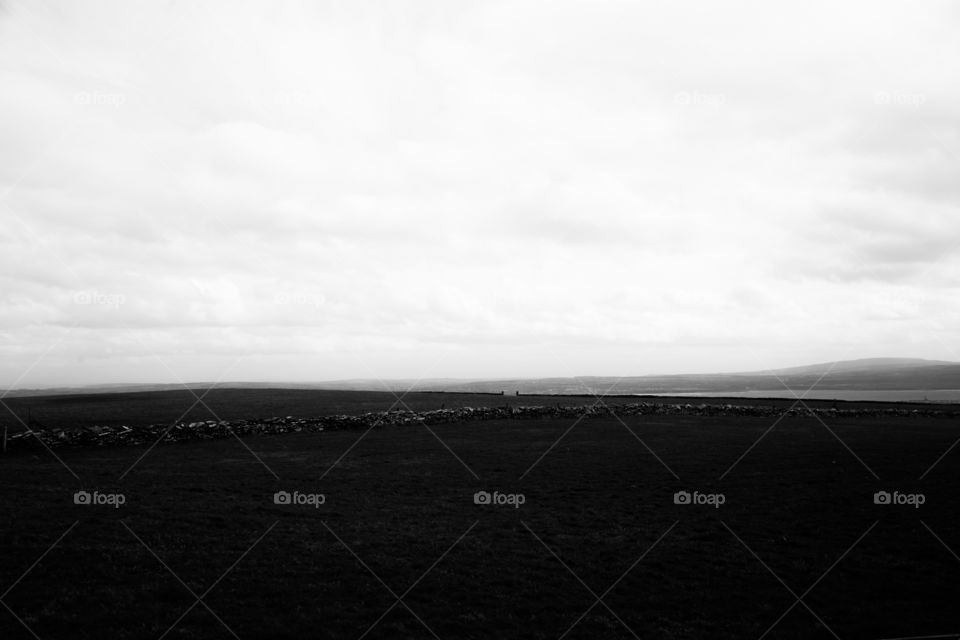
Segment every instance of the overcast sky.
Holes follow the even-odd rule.
[[[86,2],[14,0],[0,7],[0,387],[112,382],[601,375],[751,370],[857,357],[908,356],[960,360],[960,4],[947,2],[523,2],[344,2],[340,3]]]

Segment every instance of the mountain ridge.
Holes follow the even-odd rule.
[[[183,388],[198,389],[217,388],[351,390],[372,390],[401,392],[410,390],[477,393],[572,394],[583,393],[636,395],[641,394],[751,392],[763,390],[805,389],[813,385],[823,389],[852,390],[927,390],[960,389],[960,363],[941,360],[884,357],[825,362],[777,369],[742,372],[646,375],[638,376],[557,376],[534,378],[469,378],[385,379],[359,378],[312,382],[272,382],[250,381],[169,383],[117,383],[80,386],[8,390],[7,396],[63,395],[151,391]]]

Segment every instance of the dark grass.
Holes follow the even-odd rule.
[[[185,389],[124,393],[73,394],[56,396],[10,397],[3,399],[6,408],[0,406],[0,430],[5,424],[11,432],[22,430],[27,422],[33,427],[65,429],[97,425],[134,427],[155,424],[213,419],[231,420],[286,416],[309,417],[336,414],[357,414],[407,408],[418,411],[467,406],[479,407],[543,403],[543,398],[485,394],[370,391],[339,391],[283,389]],[[596,398],[588,395],[546,399],[549,404],[564,404],[579,405],[594,402]]]
[[[70,533],[2,599],[41,638],[160,638],[195,601],[194,591],[212,611],[199,603],[168,632],[166,638],[232,638],[217,617],[243,638],[422,638],[482,638],[570,638],[758,638],[787,611],[766,638],[833,638],[816,616],[841,638],[880,638],[960,632],[960,562],[924,525],[955,551],[960,550],[959,446],[919,481],[919,477],[960,437],[960,424],[939,419],[838,419],[825,426],[811,416],[783,419],[721,481],[721,477],[773,423],[770,419],[642,416],[617,420],[611,417],[571,420],[511,420],[370,430],[291,434],[158,446],[120,479],[146,449],[57,450],[71,473],[47,452],[3,457],[0,590],[6,590],[76,521]],[[72,493],[80,487],[123,491],[129,503],[119,510],[72,505]],[[928,501],[921,509],[874,506],[871,495],[880,488],[924,492]],[[319,509],[273,505],[272,495],[277,489],[323,492],[328,502]],[[728,503],[719,509],[672,504],[678,489],[724,492]],[[477,489],[524,493],[527,503],[519,509],[473,505]],[[6,609],[0,607],[0,638],[33,637]],[[183,585],[124,527],[126,523],[187,586]]]
[[[11,433],[21,431],[28,422],[34,428],[66,429],[96,425],[113,426],[139,426],[214,419],[232,420],[285,416],[310,417],[334,414],[356,414],[406,408],[421,411],[467,406],[480,407],[512,405],[590,405],[598,399],[592,395],[510,395],[416,392],[303,390],[295,389],[185,389],[142,392],[74,394],[46,396],[6,397],[0,407],[0,429],[6,426]],[[610,396],[603,398],[606,403],[644,402],[751,405],[760,403],[785,408],[794,404],[794,400],[784,399],[716,398]],[[868,408],[882,406],[894,406],[907,408],[956,410],[957,405],[939,405],[912,403],[849,402],[824,400],[806,400],[810,407]]]

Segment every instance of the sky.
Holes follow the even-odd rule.
[[[960,360],[960,5],[948,2],[512,1],[282,2],[66,2],[14,0],[0,3],[0,385],[15,388],[129,382],[232,381],[314,381],[356,378],[471,378],[744,371],[865,357],[894,356]]]

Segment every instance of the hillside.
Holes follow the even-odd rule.
[[[822,363],[765,371],[706,374],[653,375],[624,377],[610,376],[488,379],[433,378],[429,379],[356,379],[319,382],[194,382],[186,384],[119,384],[49,389],[21,389],[8,392],[8,398],[58,395],[136,393],[167,391],[182,391],[184,386],[194,389],[261,389],[351,391],[440,391],[461,393],[582,394],[737,394],[764,391],[787,393],[785,386],[796,391],[804,391],[816,384],[816,389],[849,392],[916,391],[921,392],[941,390],[960,390],[960,363],[912,358],[872,358]]]
[[[960,363],[913,359],[879,358],[817,364],[763,372],[650,376],[518,379],[464,383],[443,387],[449,391],[499,391],[527,393],[580,393],[584,392],[626,394],[708,393],[736,393],[766,390],[781,392],[787,387],[794,390],[805,390],[816,384],[816,388],[847,391],[924,390],[960,389]]]

